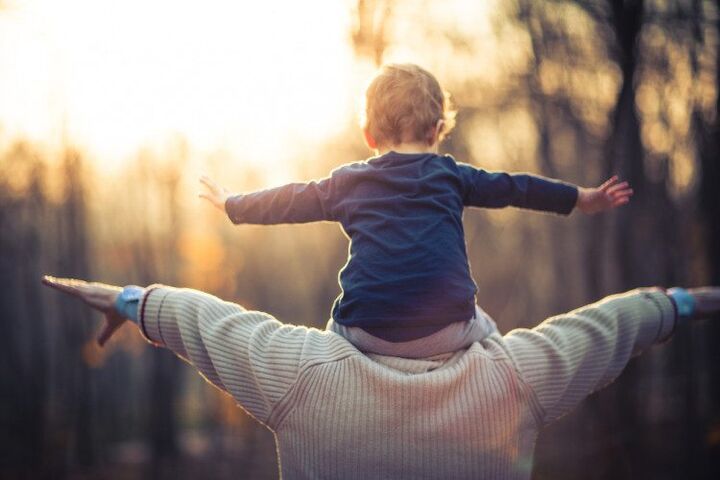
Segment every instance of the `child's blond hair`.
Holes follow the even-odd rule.
[[[448,93],[443,91],[435,77],[423,68],[413,64],[387,64],[382,67],[368,86],[366,93],[364,115],[362,126],[373,138],[378,145],[392,146],[407,142],[424,142],[431,143],[437,123],[442,119],[443,123],[438,135],[438,141],[442,140],[454,126],[456,113],[451,106]]]

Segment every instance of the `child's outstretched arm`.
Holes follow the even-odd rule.
[[[568,183],[536,175],[525,173],[490,172],[464,164],[458,164],[460,176],[464,191],[464,205],[491,208],[503,208],[509,206],[568,215],[576,205],[579,193],[578,187]]]
[[[226,189],[220,186],[207,176],[203,176],[199,180],[206,189],[199,196],[207,200],[215,207],[225,212],[233,223],[261,224],[303,223],[327,220],[331,221],[336,219],[334,206],[337,191],[335,178],[331,177],[305,183],[293,183],[270,189],[244,194],[233,195]]]
[[[459,164],[461,176],[465,190],[464,205],[491,208],[500,208],[512,206],[567,215],[576,207],[584,213],[591,214],[613,209],[627,203],[633,192],[626,181],[618,183],[618,177],[614,176],[599,187],[593,188],[579,187],[566,182],[526,173],[513,174],[502,172],[489,172],[464,164]]]

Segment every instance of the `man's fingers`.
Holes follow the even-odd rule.
[[[102,330],[97,339],[98,343],[101,347],[111,338],[114,333],[123,323],[118,323],[111,321],[110,317],[106,316],[106,321],[104,325]]]
[[[42,280],[43,284],[78,298],[91,307],[103,311],[107,311],[113,308],[115,299],[122,289],[116,286],[103,284],[98,282],[87,282],[83,280],[64,278],[57,278],[49,276],[44,276]]]
[[[117,296],[122,289],[116,286],[95,282],[90,283],[83,280],[64,278],[58,278],[46,275],[41,280],[43,284],[52,288],[76,297],[80,299],[89,306],[105,313],[106,322],[98,338],[98,343],[102,346],[125,321],[114,311],[114,307]]]
[[[693,317],[700,318],[706,316],[712,316],[720,314],[720,287],[703,287],[688,289],[688,292],[696,299],[696,311]]]
[[[690,294],[701,296],[707,296],[711,297],[714,296],[720,299],[720,287],[714,286],[706,286],[702,287],[698,287],[692,288],[687,289]]]
[[[83,287],[87,286],[87,282],[82,280],[65,278],[58,278],[45,275],[42,279],[43,284],[50,287],[75,296],[83,296]]]

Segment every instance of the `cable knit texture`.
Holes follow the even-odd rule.
[[[251,311],[199,291],[156,286],[147,289],[140,306],[140,325],[151,343],[171,349],[194,366],[211,383],[232,395],[242,408],[275,433],[282,479],[390,478],[399,479],[527,479],[531,477],[533,449],[540,427],[572,410],[583,398],[616,378],[632,356],[670,335],[675,322],[673,306],[665,294],[655,290],[641,290],[610,297],[589,306],[547,320],[534,329],[517,329],[504,336],[494,333],[466,350],[425,359],[408,359],[361,353],[348,342],[332,332],[281,323],[267,313]]]

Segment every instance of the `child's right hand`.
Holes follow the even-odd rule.
[[[206,188],[206,191],[200,193],[199,197],[207,200],[217,208],[224,212],[225,210],[225,201],[232,195],[226,189],[216,184],[213,180],[206,176],[201,176],[199,180],[202,185]]]
[[[602,185],[595,188],[586,188],[580,187],[578,190],[578,197],[576,207],[585,214],[593,214],[610,210],[628,203],[633,192],[627,181],[618,183],[618,176],[613,176]]]

